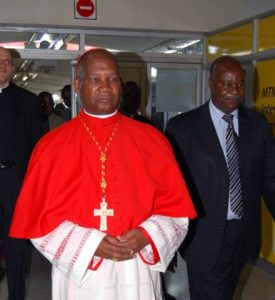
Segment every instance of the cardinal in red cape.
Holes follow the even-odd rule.
[[[186,236],[189,220],[196,216],[190,196],[170,146],[163,134],[150,125],[133,120],[121,114],[118,109],[121,92],[121,85],[116,58],[105,49],[95,49],[87,52],[79,58],[74,86],[83,104],[84,108],[75,118],[44,136],[34,150],[17,204],[10,233],[14,237],[31,239],[36,248],[52,263],[52,294],[54,300],[87,299],[140,299],[145,300],[162,299],[160,273],[165,271],[176,251]]]

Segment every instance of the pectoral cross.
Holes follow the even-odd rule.
[[[104,198],[103,196],[102,201],[100,204],[100,209],[94,209],[94,216],[100,216],[100,230],[105,231],[107,230],[107,216],[114,216],[114,210],[112,209],[107,209],[107,205],[108,205],[106,201],[105,200],[105,196]]]

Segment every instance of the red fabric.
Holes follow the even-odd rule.
[[[118,113],[114,116],[106,119],[97,119],[82,112],[80,113],[102,146],[106,142],[118,117],[120,118],[118,129],[110,145],[106,166],[106,176],[108,184],[106,191],[108,208],[114,209],[114,216],[107,217],[108,234],[118,236],[137,226],[149,217],[156,214],[165,216],[194,218],[196,214],[193,205],[170,146],[163,134],[151,126],[131,119]],[[95,208],[100,208],[101,197],[100,180],[101,169],[98,149],[81,122],[79,116],[50,132],[40,140],[33,153],[16,207],[10,231],[11,236],[21,238],[30,238],[41,237],[52,231],[62,222],[66,220],[71,221],[85,227],[99,229],[100,217],[94,216],[93,212]]]

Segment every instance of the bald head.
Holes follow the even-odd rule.
[[[210,71],[210,77],[212,80],[215,76],[215,75],[217,68],[222,67],[222,68],[226,65],[230,64],[231,65],[236,65],[234,66],[242,70],[242,67],[239,61],[235,58],[231,56],[222,56],[218,58],[211,64]]]
[[[5,53],[8,57],[9,55],[9,57],[12,61],[12,56],[10,50],[5,48],[1,46],[0,47],[0,52]]]
[[[107,60],[111,61],[116,67],[118,71],[118,65],[117,61],[115,57],[112,53],[105,49],[99,48],[96,49],[92,49],[86,52],[82,55],[79,58],[77,62],[76,69],[76,75],[78,79],[82,79],[84,77],[85,67],[89,61],[90,62],[97,61],[101,59]]]

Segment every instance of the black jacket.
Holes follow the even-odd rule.
[[[167,134],[172,144],[185,177],[189,185],[193,199],[199,215],[198,219],[191,224],[190,232],[181,249],[187,262],[200,270],[207,272],[215,265],[222,243],[226,221],[228,202],[229,178],[225,159],[210,113],[208,102],[199,108],[175,117],[168,122]],[[271,213],[275,219],[275,141],[272,135],[270,126],[263,115],[241,106],[239,110],[239,137],[241,182],[242,180],[244,209],[243,228],[248,258],[255,259],[258,255],[261,243],[261,196],[262,194]]]
[[[18,175],[22,181],[29,158],[34,146],[42,134],[40,104],[35,94],[11,83],[8,87],[2,90],[0,97],[0,160],[14,162],[18,171]]]

